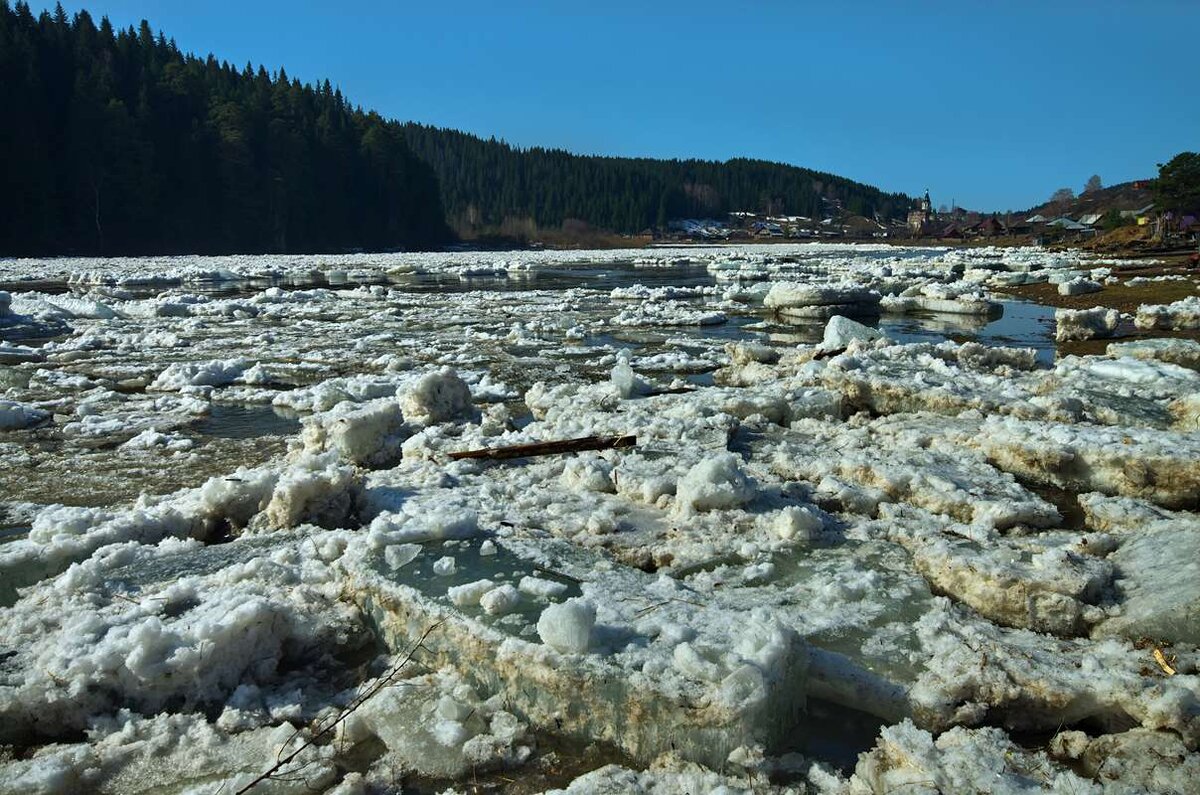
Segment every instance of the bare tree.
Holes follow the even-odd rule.
[[[1065,204],[1073,200],[1075,197],[1074,191],[1068,187],[1064,187],[1055,191],[1050,198],[1050,202],[1056,204]]]
[[[1083,194],[1099,191],[1103,187],[1101,179],[1098,174],[1093,174],[1087,181],[1082,191]]]

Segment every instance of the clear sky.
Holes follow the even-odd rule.
[[[582,153],[723,159],[744,156],[789,162],[915,195],[928,187],[934,202],[987,210],[1023,209],[1046,200],[1057,187],[1079,189],[1093,172],[1108,184],[1156,174],[1155,165],[1184,150],[1200,150],[1200,1],[1152,2],[952,2],[839,3],[695,2],[684,3],[356,2],[249,0],[71,0],[62,4],[70,13],[84,7],[122,27],[147,19],[188,52],[279,68],[306,82],[328,78],[354,102],[389,117],[451,127],[520,144],[559,147]]]

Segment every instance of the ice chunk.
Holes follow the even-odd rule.
[[[537,577],[527,575],[522,577],[518,584],[518,589],[522,592],[538,598],[547,599],[559,597],[569,590],[565,584]]]
[[[485,612],[491,615],[500,615],[510,612],[520,601],[520,595],[517,589],[506,583],[488,591],[480,597],[479,603]]]
[[[499,707],[498,700],[481,698],[481,694],[452,670],[443,668],[435,673],[403,679],[381,690],[356,711],[341,734],[339,746],[348,746],[351,756],[357,752],[356,747],[369,737],[377,738],[388,751],[375,765],[382,771],[400,766],[427,776],[455,778],[468,772],[519,764],[529,753],[518,744],[525,738],[527,725]]]
[[[1025,628],[1062,635],[1078,635],[1103,615],[1095,606],[1112,576],[1111,563],[1065,548],[1075,535],[991,538],[985,545],[969,540],[970,530],[911,509],[881,509],[888,537],[911,551],[916,568],[938,592],[949,594],[1001,625]]]
[[[301,457],[292,468],[281,471],[277,468],[241,469],[226,477],[211,478],[200,487],[157,498],[144,498],[128,510],[51,506],[36,515],[28,538],[0,546],[0,604],[14,597],[16,588],[59,572],[103,546],[131,541],[150,545],[168,537],[207,539],[218,532],[240,531],[253,524],[255,528],[291,527],[306,520],[330,526],[343,525],[356,510],[361,489],[351,467],[339,467],[330,455]]]
[[[233,383],[251,364],[243,359],[228,359],[203,362],[186,362],[172,364],[162,371],[146,389],[152,390],[165,391],[179,391],[189,386],[223,386]]]
[[[717,795],[730,795],[734,793],[773,792],[777,790],[782,795],[794,795],[808,790],[791,786],[778,788],[765,784],[766,776],[757,769],[742,772],[727,770],[720,772],[683,759],[678,754],[664,754],[645,770],[636,770],[614,764],[604,765],[577,778],[562,789],[547,790],[546,795],[624,795],[628,793],[639,795],[692,795],[698,793]],[[831,773],[827,778],[842,786],[846,783]],[[829,793],[840,791],[831,787]]]
[[[680,480],[677,487],[676,502],[679,511],[686,513],[738,507],[751,500],[757,491],[752,479],[743,472],[740,457],[731,453],[723,453],[706,458],[692,467]]]
[[[394,399],[386,398],[365,403],[341,402],[331,410],[313,415],[305,419],[301,439],[305,450],[312,452],[335,451],[344,461],[371,467],[380,467],[392,464],[400,458],[403,443],[412,433],[406,424],[399,403]]]
[[[178,434],[163,434],[152,428],[148,428],[119,446],[123,450],[147,450],[160,449],[172,452],[176,452],[190,450],[194,445],[193,441]]]
[[[755,448],[769,459],[772,471],[786,478],[802,479],[816,484],[829,483],[830,489],[818,490],[836,499],[847,498],[842,507],[850,510],[851,505],[870,505],[870,513],[881,499],[904,501],[982,528],[1007,528],[1020,523],[1041,527],[1058,525],[1060,518],[1056,508],[1018,484],[1011,475],[997,471],[976,452],[960,449],[938,450],[929,441],[946,427],[944,420],[928,415],[903,415],[875,420],[867,426],[832,425],[815,421],[793,422],[791,429],[766,436]],[[845,488],[854,486],[873,492],[877,498],[864,501]]]
[[[246,538],[213,547],[177,543],[154,547],[125,544],[75,567],[58,578],[34,585],[27,598],[0,612],[0,628],[10,652],[5,661],[6,688],[0,689],[0,734],[6,742],[27,742],[32,735],[58,736],[87,726],[94,718],[123,706],[149,715],[178,704],[219,705],[240,685],[271,681],[286,653],[305,656],[320,648],[322,654],[361,637],[353,609],[310,586],[330,578],[329,564],[316,557],[295,563],[303,534],[283,534],[260,542]],[[76,694],[68,700],[60,697],[64,689]]]
[[[29,758],[14,762],[0,762],[0,794],[13,795],[89,792],[158,795],[165,792],[202,794],[235,791],[250,784],[264,769],[264,760],[272,760],[281,752],[295,750],[310,737],[306,728],[287,723],[230,734],[195,714],[174,714],[143,718],[123,709],[114,716],[98,719],[89,730],[89,742],[47,746]],[[314,745],[299,752],[294,762],[280,768],[278,777],[270,781],[269,791],[278,795],[302,795],[332,784],[337,776],[331,749]]]
[[[1120,791],[1126,789],[1147,792],[1185,792],[1194,787],[1200,776],[1200,753],[1190,750],[1178,736],[1170,732],[1135,729],[1129,731],[1095,737],[1077,736],[1068,753],[1063,753],[1059,758],[1065,763],[1072,760],[1079,772],[1101,782],[1112,782],[1112,789]],[[1051,742],[1051,754],[1064,747],[1056,743],[1054,738]]]
[[[1161,305],[1143,305],[1138,308],[1135,319],[1137,327],[1143,329],[1187,330],[1200,328],[1200,296],[1189,296],[1171,304]]]
[[[411,562],[418,557],[421,551],[421,547],[416,544],[400,544],[396,545],[390,545],[385,548],[384,553],[385,562],[393,570],[401,568]]]
[[[772,309],[847,304],[878,303],[880,296],[874,291],[851,285],[786,283],[780,282],[772,285],[764,300],[764,306]]]
[[[1088,310],[1056,309],[1055,314],[1056,327],[1055,336],[1057,341],[1084,340],[1099,337],[1110,337],[1116,332],[1121,320],[1121,313],[1114,309],[1096,307]]]
[[[823,521],[817,514],[808,508],[797,506],[789,506],[780,510],[773,523],[776,532],[781,539],[786,540],[808,541],[814,538],[823,528]]]
[[[735,365],[746,365],[752,363],[772,364],[778,361],[780,357],[780,351],[766,344],[751,342],[739,342],[735,343],[727,343],[725,349]]]
[[[611,380],[619,395],[624,398],[629,398],[644,394],[650,391],[650,385],[633,371],[627,358],[621,358],[613,368],[611,374]]]
[[[1166,338],[1154,338],[1128,342],[1108,344],[1107,354],[1112,357],[1132,357],[1138,359],[1163,361],[1200,371],[1200,342],[1195,340]]]
[[[10,365],[28,362],[39,362],[45,360],[45,354],[36,348],[12,343],[0,339],[0,365]],[[0,326],[4,325],[4,318],[0,315]]]
[[[1103,289],[1103,285],[1098,282],[1081,277],[1077,277],[1068,281],[1058,283],[1057,292],[1062,296],[1072,296],[1098,292]]]
[[[553,604],[544,609],[537,623],[537,633],[544,643],[562,653],[585,653],[589,649],[596,616],[595,608],[588,600],[576,598],[562,603]]]
[[[840,315],[831,318],[826,325],[821,346],[828,350],[837,350],[846,348],[852,340],[869,341],[883,338],[884,334],[877,330]]]
[[[612,464],[603,458],[593,455],[581,455],[568,461],[565,466],[561,478],[563,485],[569,490],[584,490],[605,493],[615,492],[616,488],[612,480]]]
[[[454,605],[461,607],[474,606],[479,605],[484,595],[490,592],[496,587],[496,583],[489,579],[482,579],[460,585],[450,587],[447,592],[447,596]]]
[[[0,399],[0,431],[20,430],[38,425],[50,418],[50,413],[41,409],[14,401],[4,399]]]
[[[373,533],[378,533],[393,543],[402,542],[418,542],[441,539],[461,539],[473,537],[479,532],[478,515],[475,511],[456,504],[429,505],[426,509],[406,504],[402,510],[397,512],[385,511],[380,513],[372,520],[370,528]],[[453,559],[448,568],[453,571]]]
[[[1002,304],[989,300],[980,295],[956,295],[952,297],[941,297],[926,295],[904,295],[902,296],[885,296],[880,303],[880,308],[889,313],[900,314],[923,312],[947,315],[961,315],[978,317],[982,319],[1001,316],[1003,309]]]
[[[427,424],[433,424],[470,418],[474,412],[470,388],[450,367],[438,371],[429,373],[421,378],[404,394],[401,404],[405,417]]]
[[[261,514],[251,521],[255,528],[283,529],[307,522],[330,528],[349,526],[361,507],[362,495],[361,481],[353,467],[342,465],[333,453],[314,455],[306,453],[298,457],[290,468],[284,470],[276,481],[269,501]]]
[[[497,619],[469,608],[460,611],[409,566],[394,577],[370,558],[351,557],[349,592],[392,649],[409,649],[421,627],[437,626],[423,641],[433,660],[440,660],[504,699],[505,708],[534,725],[585,737],[608,738],[636,757],[646,761],[671,748],[709,764],[722,764],[733,747],[757,743],[773,748],[795,726],[796,712],[802,708],[808,656],[795,631],[773,620],[765,609],[747,616],[741,606],[695,603],[687,590],[667,579],[605,563],[603,558],[568,545],[543,539],[534,544],[509,540],[500,545],[499,559],[472,559],[497,571],[549,571],[577,583],[591,609],[584,608],[588,654],[558,652],[551,645],[524,640],[538,630],[522,622],[539,619],[537,603],[521,603],[508,615]],[[643,628],[646,600],[655,600],[654,624],[690,624],[688,641],[705,649],[717,649],[715,681],[694,679],[670,667],[671,653],[683,637]],[[584,644],[579,620],[570,619],[557,629],[575,637],[574,649]]]
[[[1178,508],[1200,505],[1200,440],[1193,434],[1132,428],[1065,425],[991,417],[985,422],[979,435],[969,443],[981,450],[995,466],[1038,483],[1081,492],[1092,491],[1144,498],[1166,507]]]
[[[861,756],[849,785],[849,792],[855,795],[901,792],[923,795],[956,792],[1039,793],[1048,791],[1047,784],[1053,782],[1052,791],[1062,793],[1100,793],[1100,788],[1090,779],[1080,777],[1067,767],[1056,763],[1043,751],[1026,750],[1013,743],[1003,731],[992,727],[973,730],[955,728],[937,737],[906,721],[882,730],[877,747]],[[1029,774],[1037,770],[1037,779]]]
[[[344,401],[360,402],[387,397],[394,397],[402,384],[412,379],[410,375],[365,375],[361,374],[342,378],[332,378],[315,385],[280,393],[273,398],[272,402],[275,406],[296,411],[317,412],[328,411]]]
[[[1079,497],[1091,528],[1115,533],[1119,546],[1108,558],[1116,571],[1115,592],[1119,610],[1093,629],[1094,636],[1118,636],[1136,640],[1147,636],[1158,642],[1200,644],[1200,516],[1191,513],[1167,511],[1144,501],[1127,498],[1108,498],[1096,493]]]

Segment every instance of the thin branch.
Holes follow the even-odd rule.
[[[237,791],[236,795],[243,795],[260,783],[272,777],[293,761],[304,751],[316,744],[318,740],[332,731],[368,700],[390,684],[413,659],[418,649],[426,648],[423,643],[431,633],[444,622],[438,621],[427,628],[406,655],[382,677],[325,725],[318,725],[313,734],[293,751],[284,756],[283,751],[299,733],[299,728],[282,746],[276,761],[271,767],[246,785]]]

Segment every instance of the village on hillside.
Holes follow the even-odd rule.
[[[1196,243],[1200,222],[1196,216],[1157,212],[1149,181],[1136,181],[1082,193],[1079,197],[1058,198],[1023,212],[983,213],[954,206],[935,209],[928,192],[914,202],[905,219],[870,218],[846,212],[837,200],[826,200],[824,218],[767,214],[750,211],[731,212],[725,219],[682,219],[671,221],[666,230],[646,230],[656,239],[672,241],[717,242],[791,240],[889,240],[895,242],[935,242],[958,243],[977,240],[1043,245],[1065,244],[1089,245],[1117,230],[1124,230],[1115,236],[1125,245],[1171,237],[1178,243]]]

